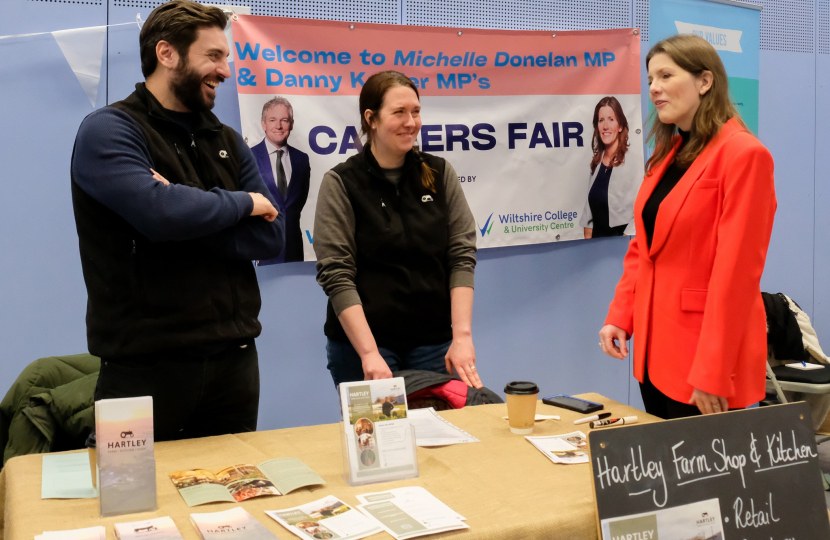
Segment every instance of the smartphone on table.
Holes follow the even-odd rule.
[[[603,404],[589,401],[561,394],[545,397],[541,400],[546,404],[586,414],[600,410],[604,408]]]

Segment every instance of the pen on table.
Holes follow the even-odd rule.
[[[582,418],[574,421],[574,424],[577,425],[587,423],[592,421],[599,420],[607,418],[611,416],[610,412],[600,414]]]
[[[638,416],[628,416],[630,417],[615,418],[611,418],[603,420],[592,421],[589,426],[593,428],[611,426],[616,426],[634,424],[638,422]]]

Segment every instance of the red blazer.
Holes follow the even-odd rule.
[[[762,144],[732,119],[726,123],[719,134],[708,144],[659,207],[651,246],[649,250],[642,220],[643,207],[674,157],[681,138],[676,136],[672,152],[645,177],[634,204],[636,232],[624,260],[624,269],[605,323],[614,325],[637,337],[634,349],[634,375],[642,383],[646,356],[650,381],[664,394],[677,401],[688,403],[695,388],[727,398],[730,408],[746,407],[764,398],[767,347],[765,311],[759,289],[776,208],[772,156]]]

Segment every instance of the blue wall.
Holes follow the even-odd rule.
[[[0,114],[6,129],[0,131],[3,195],[0,199],[0,361],[0,392],[8,387],[25,365],[38,357],[86,351],[84,315],[86,301],[71,205],[68,170],[74,136],[81,119],[93,110],[52,37],[46,36],[0,40]],[[484,250],[479,253],[473,330],[482,380],[499,392],[510,379],[535,379],[545,393],[597,391],[622,402],[641,403],[628,361],[615,361],[600,353],[597,335],[619,274],[627,242],[620,238]],[[761,51],[760,137],[775,156],[779,208],[763,285],[764,290],[788,292],[813,316],[820,336],[830,336],[830,283],[820,275],[814,284],[814,268],[830,267],[830,248],[827,241],[830,218],[830,182],[816,153],[816,126],[830,115],[830,104],[821,103],[815,94],[828,95],[830,58],[812,53]],[[314,279],[313,262],[259,268],[258,273],[263,299],[263,334],[258,341],[263,383],[260,430],[339,420],[337,399],[325,366],[325,341],[322,332],[326,298]],[[126,1],[102,0],[101,5],[15,0],[5,0],[6,16],[0,19],[0,35],[130,22],[139,10],[146,19],[150,8],[123,7]],[[109,29],[105,71],[97,106],[126,97],[141,78],[138,60],[137,27],[121,26]],[[240,128],[235,87],[228,81],[220,91],[216,112],[225,123]]]

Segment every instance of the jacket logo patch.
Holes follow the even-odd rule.
[[[227,158],[228,156],[228,155],[227,151],[224,150],[220,150],[219,153],[219,157],[222,158]]]
[[[433,200],[433,198],[429,195],[424,195],[421,200],[425,203],[428,202],[432,202]]]

